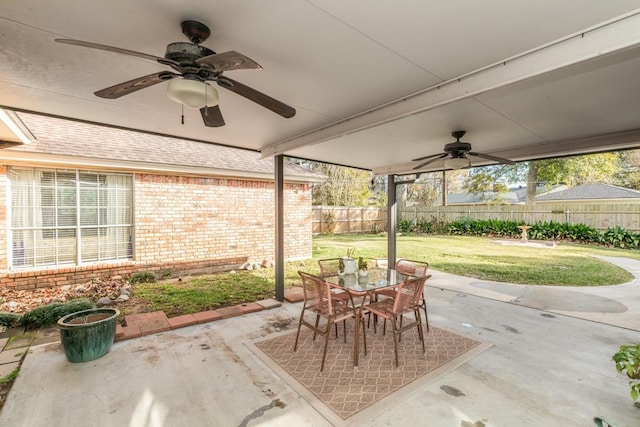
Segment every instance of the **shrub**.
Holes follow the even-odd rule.
[[[72,301],[61,303],[54,303],[36,308],[26,313],[20,317],[18,324],[28,329],[35,329],[49,326],[54,324],[62,317],[75,312],[94,308],[94,304],[90,301],[85,299],[78,299]]]
[[[412,223],[408,220],[401,220],[398,224],[397,228],[399,233],[408,233],[412,231]]]
[[[153,283],[157,280],[155,276],[152,272],[146,271],[142,272],[139,272],[133,273],[129,279],[129,282],[133,284],[140,283]]]
[[[20,318],[21,317],[17,314],[8,312],[0,312],[0,326],[11,327],[13,327],[17,325]]]

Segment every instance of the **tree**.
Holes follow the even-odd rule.
[[[497,165],[473,169],[465,186],[468,191],[486,186],[488,181],[504,185],[527,181],[527,203],[531,204],[539,187],[549,187],[559,184],[565,184],[571,187],[584,184],[597,182],[614,183],[620,177],[621,167],[621,154],[617,152],[612,152],[562,158],[548,159],[517,163],[513,165]]]
[[[299,160],[294,162],[317,173],[325,175],[326,179],[313,185],[312,194],[312,205],[339,206],[368,206],[372,193],[369,187],[372,179],[372,174],[368,171],[329,164],[309,161],[301,161]]]

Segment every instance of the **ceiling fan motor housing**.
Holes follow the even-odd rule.
[[[457,142],[450,143],[445,145],[444,150],[444,151],[453,155],[459,154],[463,154],[467,152],[471,151],[472,148],[470,143],[461,142],[455,141]]]
[[[166,49],[165,58],[172,60],[181,64],[182,65],[194,65],[196,60],[206,56],[213,55],[215,54],[215,52],[203,46],[185,42],[176,42],[168,45]]]

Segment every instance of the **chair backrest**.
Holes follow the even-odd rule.
[[[331,314],[333,311],[332,302],[329,285],[320,277],[300,271],[297,271],[302,280],[304,299],[304,303],[306,307],[315,308],[319,310],[326,308],[327,313]]]
[[[423,277],[418,277],[409,279],[399,285],[394,298],[393,311],[396,314],[400,314],[414,311],[421,301],[423,296],[425,282],[427,279],[426,275]]]
[[[324,276],[325,275],[336,275],[339,270],[339,262],[342,258],[333,258],[329,259],[325,259],[317,260],[321,271],[320,274]]]
[[[410,275],[417,277],[426,277],[429,265],[427,262],[417,261],[405,259],[398,259],[395,265],[395,270],[400,273]]]

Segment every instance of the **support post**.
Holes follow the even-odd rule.
[[[388,175],[387,196],[388,201],[387,210],[387,222],[388,220],[387,229],[388,231],[387,236],[388,240],[387,251],[388,266],[392,269],[395,265],[396,259],[396,240],[397,218],[397,211],[395,175]]]
[[[275,297],[277,301],[284,302],[284,171],[284,155],[279,155],[274,157],[275,172],[274,170],[275,218]]]

